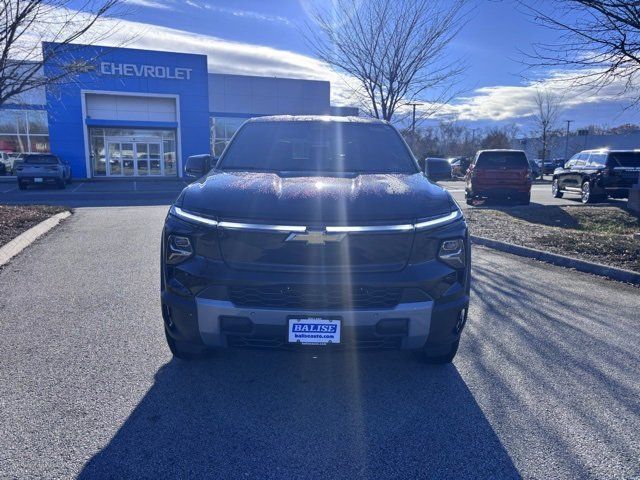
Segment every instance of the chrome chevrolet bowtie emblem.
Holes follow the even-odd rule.
[[[285,241],[290,242],[290,241],[299,242],[305,242],[309,245],[323,245],[330,242],[340,242],[345,238],[346,234],[344,233],[330,233],[323,231],[307,231],[303,233],[292,233],[287,237]]]

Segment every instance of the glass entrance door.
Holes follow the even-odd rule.
[[[164,167],[161,161],[161,143],[157,142],[137,142],[135,145],[136,149],[137,167],[137,175],[142,176],[160,176],[164,174]]]
[[[107,143],[106,176],[122,176],[122,157],[120,143]]]
[[[106,175],[127,177],[132,176],[160,176],[164,175],[164,166],[162,160],[162,144],[159,142],[114,142],[107,142],[107,163]]]

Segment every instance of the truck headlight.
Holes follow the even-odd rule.
[[[438,254],[438,259],[454,268],[463,268],[465,265],[465,245],[463,239],[448,239],[441,242]]]
[[[190,239],[186,236],[174,235],[169,235],[167,240],[166,257],[167,264],[177,264],[187,259],[194,254]]]

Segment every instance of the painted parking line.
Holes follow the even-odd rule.
[[[83,186],[84,186],[84,183],[78,183],[78,185],[70,192],[74,193],[75,192]]]

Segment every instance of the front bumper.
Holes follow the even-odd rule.
[[[165,290],[162,295],[163,315],[169,334],[178,340],[210,347],[261,347],[284,348],[292,347],[287,341],[287,326],[289,318],[318,317],[340,319],[342,327],[342,347],[419,349],[425,346],[434,351],[446,351],[459,337],[465,322],[469,299],[467,295],[446,303],[430,301],[398,304],[395,308],[374,310],[322,310],[249,308],[239,307],[228,301],[199,298],[188,300]]]

